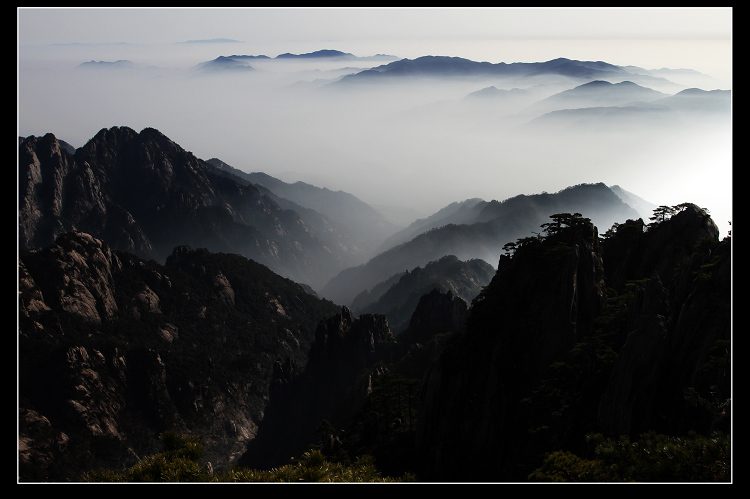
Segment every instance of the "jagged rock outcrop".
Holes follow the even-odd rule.
[[[19,247],[26,249],[45,247],[53,243],[57,237],[63,233],[76,229],[105,238],[113,247],[151,258],[156,254],[146,234],[130,213],[108,195],[106,184],[112,180],[109,175],[102,176],[103,171],[98,165],[85,159],[80,161],[60,144],[54,135],[48,133],[42,137],[29,137],[19,145]],[[100,148],[104,134],[100,132]],[[104,153],[105,158],[112,156]]]
[[[113,274],[122,266],[119,260],[106,245],[84,233],[62,235],[58,240],[58,245],[49,250],[54,253],[55,267],[46,269],[49,273],[43,275],[44,279],[39,284],[46,290],[42,294],[46,301],[87,322],[98,323],[112,318],[118,311],[118,306],[113,295]],[[26,271],[25,275],[28,281],[33,281]],[[36,287],[36,284],[28,283],[29,286]],[[50,282],[56,276],[56,282]]]
[[[642,222],[629,221],[599,245],[581,227],[564,229],[546,237],[521,239],[513,255],[501,256],[497,275],[473,304],[465,333],[453,336],[426,375],[416,441],[423,479],[446,481],[522,481],[539,462],[538,451],[564,449],[583,452],[585,432],[635,436],[652,430],[672,434],[729,429],[731,302],[731,241],[718,241],[718,232],[706,212],[688,203],[670,219],[646,228]],[[551,430],[555,433],[542,449],[533,447]]]
[[[319,320],[330,315],[338,307],[306,292],[304,287],[271,272],[268,268],[238,255],[218,254],[183,247],[177,248],[165,267],[113,249],[87,233],[65,233],[49,248],[19,252],[19,302],[18,359],[19,399],[19,468],[21,481],[79,481],[83,472],[100,468],[117,470],[136,464],[140,458],[161,451],[160,432],[192,433],[202,438],[206,459],[217,470],[235,463],[255,434],[266,407],[275,358],[282,356],[304,365]]]
[[[19,248],[32,249],[51,245],[60,234],[75,230],[85,232],[105,241],[112,248],[163,262],[176,246],[204,247],[214,252],[230,252],[254,259],[286,277],[319,288],[331,277],[351,263],[356,251],[343,242],[350,240],[341,227],[316,219],[317,230],[312,230],[299,213],[281,206],[257,186],[237,178],[195,157],[155,129],[147,128],[138,133],[126,126],[100,130],[87,144],[70,154],[52,134],[26,137],[19,145],[19,184],[18,188]]]
[[[352,416],[361,405],[369,391],[374,378],[383,372],[377,365],[392,362],[396,357],[395,342],[386,318],[382,315],[364,314],[354,319],[348,307],[342,307],[340,312],[320,321],[307,363],[301,371],[289,360],[277,360],[265,422],[260,426],[257,437],[251,442],[240,463],[250,467],[267,468],[286,464],[292,456],[297,456],[316,440],[316,430],[325,419],[336,428],[346,428]]]
[[[447,344],[439,359],[426,374],[416,440],[418,451],[429,480],[506,480],[514,465],[509,450],[521,444],[519,403],[545,374],[551,363],[562,360],[580,336],[588,333],[597,310],[604,305],[604,285],[601,258],[593,244],[594,228],[584,227],[558,234],[546,241],[530,240],[525,251],[518,249],[514,258],[501,257],[496,276],[474,303],[465,333]]]
[[[421,297],[411,317],[408,328],[399,335],[399,340],[408,343],[425,343],[430,341],[435,335],[450,332],[458,332],[463,329],[469,314],[468,304],[460,297],[454,296],[450,290],[444,293],[436,289]]]
[[[619,358],[612,374],[612,382],[604,393],[599,409],[599,424],[608,434],[623,435],[637,434],[662,426],[658,420],[654,420],[655,415],[653,408],[659,406],[660,380],[660,370],[669,352],[668,332],[669,308],[666,292],[657,273],[654,273],[647,283],[645,289],[638,288],[633,306],[633,323],[624,345],[619,353]]]
[[[719,234],[718,228],[706,211],[691,203],[686,203],[681,210],[670,218],[667,223],[660,224],[658,230],[644,232],[645,227],[642,221],[628,220],[618,228],[617,233],[603,242],[603,247],[608,261],[613,263],[607,266],[608,285],[615,289],[620,289],[628,279],[650,277],[654,271],[666,282],[672,278],[672,272],[677,264],[691,255],[695,244],[705,238],[717,239]]]
[[[323,419],[345,431],[380,381],[397,372],[423,381],[415,433],[408,424],[390,433],[386,446],[394,474],[413,467],[422,481],[524,481],[546,451],[561,449],[585,450],[585,433],[636,436],[647,430],[677,434],[730,429],[731,377],[731,240],[718,241],[718,232],[706,211],[687,203],[670,219],[649,226],[630,219],[602,240],[586,218],[562,217],[545,226],[545,236],[525,238],[500,258],[497,273],[469,308],[455,294],[437,291],[422,297],[404,334],[394,337],[384,315],[360,315],[304,292],[304,288],[241,256],[176,247],[163,266],[110,248],[101,241],[83,233],[64,234],[50,248],[19,252],[19,468],[23,480],[69,480],[94,467],[122,468],[159,449],[158,433],[169,428],[201,435],[207,456],[216,469],[236,463],[265,468],[283,464],[313,444]],[[362,431],[354,438],[328,433],[325,444],[346,446],[357,439],[365,442]],[[368,434],[367,443],[378,442],[379,435]]]
[[[360,313],[380,313],[387,317],[394,334],[398,334],[408,327],[410,319],[422,296],[436,289],[445,292],[450,291],[452,295],[462,298],[465,302],[470,303],[490,281],[495,272],[494,267],[485,261],[476,259],[462,262],[455,255],[446,255],[438,260],[428,263],[423,267],[418,267],[393,276],[374,287],[359,294],[352,302],[352,309]]]
[[[666,432],[678,432],[694,428],[706,433],[709,428],[726,428],[726,418],[713,419],[695,406],[709,404],[721,405],[729,400],[728,366],[713,372],[706,367],[718,359],[728,359],[731,325],[731,254],[729,241],[717,242],[718,229],[707,213],[693,204],[686,204],[681,211],[636,239],[630,238],[622,265],[612,275],[619,276],[640,277],[642,272],[652,271],[647,281],[637,288],[624,343],[599,409],[599,424],[602,431],[609,434],[638,434],[650,429]],[[713,400],[696,402],[693,393],[711,393]],[[644,255],[637,265],[632,255]]]
[[[372,258],[365,264],[348,268],[334,277],[321,289],[321,293],[337,303],[354,306],[353,299],[364,290],[370,289],[382,281],[385,276],[390,276],[440,259],[447,255],[453,255],[464,262],[478,259],[495,263],[505,244],[532,234],[555,213],[579,213],[603,227],[609,227],[614,223],[639,215],[604,183],[573,185],[556,193],[516,196],[502,201],[479,202],[462,209],[442,210],[405,233],[409,240],[396,245]]]
[[[55,469],[63,460],[68,447],[69,437],[64,433],[53,428],[49,420],[34,410],[19,407],[18,422],[18,460],[19,478],[27,481],[40,482],[48,479],[50,471]]]

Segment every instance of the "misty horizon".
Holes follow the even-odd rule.
[[[429,78],[349,85],[344,84],[345,77],[401,59],[447,55],[443,41],[415,56],[413,43],[404,43],[404,51],[393,50],[394,40],[368,52],[360,41],[305,42],[290,40],[286,47],[240,42],[234,37],[200,37],[198,33],[179,42],[139,45],[135,43],[19,45],[18,131],[20,136],[51,134],[79,148],[103,128],[126,126],[135,130],[153,127],[202,160],[216,158],[244,172],[263,172],[286,182],[302,181],[320,187],[349,192],[371,205],[411,210],[413,218],[426,216],[453,202],[474,198],[500,201],[517,195],[559,191],[571,185],[600,182],[618,186],[657,205],[693,202],[709,210],[723,235],[731,218],[732,147],[731,120],[690,122],[690,116],[659,113],[641,119],[648,102],[622,102],[633,118],[607,130],[600,118],[587,128],[577,126],[592,119],[565,114],[565,107],[539,109],[539,103],[584,84],[585,80],[567,77],[503,78]],[[541,60],[489,61],[538,63],[563,58],[579,61],[600,61],[631,69],[635,85],[668,97],[688,88],[729,90],[732,83],[694,68],[659,65],[643,67],[635,57],[629,62],[614,50],[612,60],[582,58],[564,51],[568,46],[561,43],[558,55]],[[239,56],[267,56],[242,61],[254,69],[207,74],[205,65],[217,59]],[[321,50],[338,50],[357,57],[343,59],[277,58],[282,54],[308,54]],[[504,92],[502,101],[472,103],[472,94],[491,88]],[[468,53],[451,55],[480,63],[486,60]]]

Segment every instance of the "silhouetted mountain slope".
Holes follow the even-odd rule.
[[[583,88],[593,84],[608,89],[631,82],[612,84],[605,82],[592,82],[558,94],[533,104],[524,111],[529,117],[539,115],[520,127],[528,132],[584,130],[594,132],[619,130],[624,131],[648,130],[652,132],[682,130],[686,126],[699,126],[708,131],[715,124],[729,125],[731,117],[731,90],[706,91],[699,89],[685,89],[671,96],[640,87],[639,92],[607,92],[605,96],[598,95],[594,98],[589,98],[591,91],[579,92]]]
[[[283,465],[313,445],[318,445],[325,454],[333,459],[344,456],[346,460],[367,454],[377,459],[377,468],[392,477],[413,470],[413,434],[419,400],[419,387],[422,376],[449,335],[462,329],[468,314],[468,305],[463,299],[448,292],[433,290],[421,297],[412,314],[408,329],[395,338],[384,315],[365,313],[356,318],[348,308],[320,323],[307,365],[299,366],[289,360],[277,362],[266,417],[260,426],[257,438],[250,443],[240,463],[248,467],[265,469]]]
[[[247,58],[243,57],[229,56],[220,56],[215,59],[201,63],[195,67],[195,70],[205,73],[214,73],[219,72],[223,73],[228,72],[241,72],[239,73],[251,72],[255,70],[247,61]]]
[[[728,116],[731,110],[731,90],[714,90],[708,91],[696,88],[690,88],[681,91],[671,96],[667,96],[653,102],[653,104],[666,106],[676,111],[688,112],[706,114],[714,114]]]
[[[647,430],[679,436],[731,430],[731,240],[718,241],[716,223],[699,207],[686,203],[669,219],[646,226],[641,219],[620,223],[603,241],[587,218],[563,213],[545,221],[541,235],[519,239],[511,252],[500,256],[497,273],[470,306],[451,292],[431,291],[421,297],[404,332],[395,338],[384,315],[364,314],[355,319],[349,310],[307,294],[301,286],[239,256],[177,247],[164,266],[116,251],[84,233],[64,234],[51,248],[19,253],[19,452],[21,476],[26,480],[66,480],[92,468],[120,469],[157,450],[160,430],[188,431],[200,436],[212,462],[220,466],[237,463],[264,468],[281,465],[318,442],[328,458],[351,460],[363,454],[375,456],[377,468],[396,476],[410,471],[422,481],[525,481],[547,453],[560,449],[587,458],[587,433],[636,436]]]
[[[374,287],[357,295],[352,303],[352,310],[356,313],[376,313],[384,315],[388,318],[389,325],[394,334],[399,334],[409,325],[409,321],[421,297],[435,290],[445,293],[449,292],[469,303],[476,297],[484,286],[489,283],[496,270],[493,266],[482,260],[460,261],[452,254],[438,260],[399,274]]]
[[[633,102],[648,102],[667,97],[667,94],[626,81],[613,84],[607,81],[595,80],[555,94],[539,101],[528,108],[525,112],[544,113],[564,109],[575,109],[585,107],[598,107],[623,106]]]
[[[632,193],[625,190],[619,186],[615,185],[616,186],[610,186],[610,189],[627,204],[635,210],[640,216],[644,220],[652,216],[654,209],[658,207],[654,204]]]
[[[620,222],[640,216],[603,183],[574,186],[553,194],[520,195],[501,202],[495,201],[478,203],[471,208],[472,217],[459,223],[451,223],[423,232],[407,242],[394,247],[374,257],[365,264],[344,270],[325,285],[320,293],[337,303],[350,304],[358,294],[382,281],[382,276],[390,276],[441,258],[446,255],[454,255],[461,260],[481,259],[487,262],[496,262],[505,244],[530,235],[554,213],[580,213],[593,220],[597,227],[610,227],[616,222]],[[445,213],[450,216],[454,213],[449,210]]]
[[[215,168],[186,151],[156,130],[148,128],[139,133],[127,128],[112,127],[101,131],[73,155],[64,150],[54,136],[30,137],[19,146],[19,244],[21,248],[43,247],[52,243],[57,235],[74,229],[85,231],[104,240],[114,248],[163,261],[176,245],[205,247],[213,251],[237,253],[253,259],[294,280],[318,287],[353,261],[350,249],[344,244],[332,244],[333,236],[327,231],[325,240],[315,234],[298,213],[280,206],[256,187],[219,172]]]
[[[486,103],[522,98],[533,95],[528,89],[521,89],[517,88],[509,89],[499,89],[494,86],[490,86],[468,94],[464,99],[465,101]]]
[[[396,226],[390,222],[371,206],[349,193],[322,188],[302,182],[287,183],[262,172],[245,173],[215,158],[206,162],[257,186],[263,186],[280,198],[295,204],[287,206],[304,215],[306,214],[297,207],[304,207],[323,215],[333,224],[340,226],[338,233],[349,236],[350,251],[356,254],[359,261],[352,263],[352,265],[361,263],[373,255],[377,244],[397,230]],[[327,231],[317,231],[324,238]],[[284,203],[281,199],[277,199],[279,205]],[[308,216],[304,219],[309,220],[313,216]]]
[[[130,69],[135,67],[134,62],[126,60],[108,61],[96,61],[92,60],[80,64],[75,68],[85,70],[107,70]]]
[[[21,481],[79,481],[81,472],[93,469],[120,469],[161,450],[160,431],[200,434],[208,461],[218,468],[233,464],[254,436],[266,408],[274,361],[280,357],[304,365],[319,321],[340,308],[307,292],[302,286],[271,272],[268,268],[238,255],[210,253],[185,247],[176,248],[164,265],[111,249],[101,241],[81,232],[61,235],[53,246],[21,253],[18,264],[19,294],[18,380],[19,384],[19,469]]]
[[[726,404],[730,398],[729,344],[731,328],[731,242],[718,242],[718,229],[706,212],[693,205],[685,205],[682,212],[644,231],[643,221],[628,221],[598,247],[594,230],[586,223],[560,227],[543,238],[525,240],[513,255],[501,257],[496,276],[472,306],[466,333],[452,338],[425,379],[416,443],[424,480],[457,481],[525,481],[547,451],[563,449],[593,460],[587,452],[585,435],[590,432],[635,437],[646,430],[681,436],[692,430],[708,436],[713,429],[729,430],[729,421],[717,407]],[[713,402],[695,405],[702,397]]]
[[[300,54],[284,53],[276,56],[276,59],[299,59],[322,58],[333,58],[354,59],[357,57],[352,54],[336,50],[325,49],[312,52]]]
[[[392,362],[399,350],[384,315],[362,315],[354,318],[348,308],[343,307],[340,312],[320,322],[315,334],[315,341],[311,348],[308,362],[304,367],[288,359],[277,361],[265,423],[242,457],[241,464],[253,468],[267,469],[289,463],[291,457],[298,455],[316,440],[316,431],[324,420],[337,429],[346,426],[363,401],[374,378],[381,374],[376,364]]]
[[[627,106],[612,106],[608,107],[590,107],[552,111],[533,119],[520,127],[526,133],[552,133],[587,132],[596,133],[627,132],[635,130],[645,130],[646,125],[653,133],[659,130],[664,131],[672,127],[680,125],[679,119],[671,110],[659,107]]]
[[[381,81],[387,78],[418,77],[460,78],[483,77],[532,77],[554,75],[583,79],[593,79],[611,72],[625,72],[616,66],[608,64],[577,61],[561,58],[541,63],[500,63],[478,62],[458,57],[436,56],[424,56],[414,59],[403,59],[344,77],[336,84],[344,84],[377,81]]]
[[[731,327],[731,242],[717,240],[718,228],[702,209],[688,203],[669,220],[646,227],[641,220],[629,220],[603,241],[587,219],[570,215],[545,224],[542,236],[522,239],[511,254],[501,256],[497,273],[469,308],[459,297],[435,290],[422,296],[406,331],[393,338],[386,330],[383,320],[369,314],[354,320],[348,309],[321,324],[316,340],[317,360],[300,370],[290,362],[278,362],[269,415],[243,458],[248,465],[276,467],[317,441],[329,459],[354,459],[361,451],[376,456],[378,467],[396,475],[411,471],[422,481],[524,481],[550,451],[564,450],[588,459],[586,434],[637,437],[641,431],[653,431],[680,436],[692,430],[708,436],[714,429],[729,430],[727,405],[730,396],[729,343]],[[410,383],[423,378],[420,393]],[[313,408],[308,419],[299,407]]]
[[[442,208],[435,213],[427,217],[414,221],[407,227],[399,231],[386,239],[380,247],[381,251],[385,251],[395,246],[408,241],[420,234],[434,228],[449,224],[456,224],[471,223],[475,221],[476,211],[482,207],[485,203],[482,199],[474,198],[459,202],[454,202]]]

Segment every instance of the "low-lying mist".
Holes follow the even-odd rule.
[[[201,159],[217,158],[245,172],[261,171],[286,181],[301,180],[322,187],[350,192],[373,206],[396,206],[415,210],[423,217],[454,201],[477,198],[502,200],[515,195],[557,191],[571,185],[593,182],[617,185],[655,204],[677,204],[688,200],[709,209],[723,233],[731,216],[731,122],[727,114],[713,115],[677,111],[666,107],[654,109],[648,102],[601,104],[599,112],[569,112],[536,104],[540,101],[586,82],[569,78],[499,79],[495,78],[399,79],[347,85],[345,76],[392,60],[326,60],[324,65],[308,60],[246,59],[248,66],[216,71],[195,63],[180,68],[133,64],[36,64],[19,67],[19,135],[51,133],[79,148],[102,128],[125,126],[138,130],[152,126]],[[686,87],[678,82],[654,80],[662,87],[653,89],[669,96]]]

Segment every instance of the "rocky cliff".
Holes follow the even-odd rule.
[[[712,429],[727,429],[727,405],[730,392],[728,362],[731,327],[730,274],[730,241],[718,242],[716,226],[703,209],[687,204],[673,218],[646,228],[642,221],[629,221],[601,244],[586,224],[576,223],[543,237],[520,240],[513,254],[502,256],[496,277],[473,304],[466,332],[451,339],[425,378],[416,442],[423,477],[428,480],[524,481],[545,451],[563,449],[584,452],[586,432],[636,436],[648,430],[681,435],[690,430],[707,433]]]
[[[287,464],[291,457],[299,455],[317,440],[316,431],[325,419],[336,428],[346,427],[370,390],[374,378],[383,373],[381,365],[395,360],[396,343],[384,315],[364,314],[354,319],[346,306],[340,312],[321,321],[316,331],[308,362],[304,367],[285,359],[276,362],[266,421],[261,427],[256,438],[251,442],[241,462],[249,467],[266,468]]]
[[[392,335],[386,316],[379,314],[363,314],[355,318],[347,307],[342,307],[341,312],[320,322],[307,364],[301,366],[287,359],[276,362],[268,409],[255,439],[251,441],[241,463],[249,467],[266,468],[281,466],[313,445],[320,445],[328,455],[333,456],[337,451],[347,453],[351,460],[363,454],[377,456],[379,469],[398,475],[414,470],[413,439],[421,380],[427,368],[435,359],[449,336],[462,330],[468,315],[468,303],[449,292],[443,292],[436,289],[421,298],[412,315],[409,327],[397,336]]]
[[[23,139],[19,147],[19,246],[28,250],[52,244],[58,235],[72,230],[83,231],[103,240],[112,248],[163,262],[175,246],[181,245],[243,255],[264,264],[278,273],[314,287],[320,287],[332,276],[352,263],[358,256],[358,251],[342,228],[317,214],[315,230],[294,210],[284,208],[254,185],[236,178],[199,159],[154,129],[147,128],[138,133],[126,127],[115,127],[102,130],[86,144],[72,154],[51,134]]]
[[[729,240],[717,242],[718,229],[706,212],[695,205],[688,204],[677,214],[638,237],[626,236],[629,241],[613,273],[613,284],[622,287],[621,281],[627,277],[643,279],[642,283],[635,291],[620,353],[599,409],[598,422],[603,432],[611,434],[637,434],[652,429],[664,432],[684,432],[694,428],[706,433],[711,428],[726,428],[727,420],[712,413],[707,409],[724,405],[728,401],[730,392],[729,360],[731,334],[731,245]],[[605,243],[605,252],[619,244],[617,236]],[[718,412],[728,413],[728,405]]]
[[[495,264],[505,244],[532,234],[555,213],[580,213],[592,220],[597,227],[609,228],[615,223],[640,216],[604,183],[573,185],[558,192],[516,196],[502,201],[481,201],[464,203],[460,206],[447,207],[426,220],[416,222],[414,226],[388,240],[393,246],[372,258],[364,264],[348,268],[331,279],[321,290],[324,295],[335,302],[353,306],[352,300],[360,293],[377,285],[383,278],[439,259],[447,255],[453,255],[463,261],[478,259]]]
[[[85,233],[64,233],[45,249],[19,250],[18,279],[19,470],[23,481],[74,480],[91,468],[121,469],[160,449],[159,432],[171,430],[199,435],[214,468],[240,464],[266,468],[285,463],[317,441],[331,457],[336,448],[352,456],[374,454],[381,469],[396,476],[409,470],[425,481],[524,481],[548,451],[562,449],[585,454],[587,433],[636,436],[645,431],[679,434],[729,429],[731,383],[731,240],[718,241],[718,229],[704,210],[686,203],[669,219],[648,225],[631,219],[601,237],[589,219],[576,214],[556,214],[539,235],[520,239],[500,257],[497,273],[470,305],[453,293],[434,291],[421,296],[407,328],[396,337],[382,314],[360,314],[307,293],[303,287],[242,256],[181,246],[174,249],[163,265],[115,249]]]
[[[337,307],[306,292],[303,287],[244,257],[178,247],[163,266],[114,249],[86,233],[65,233],[47,248],[21,252],[18,265],[19,293],[18,377],[19,383],[19,470],[22,481],[63,481],[80,479],[81,473],[94,468],[119,469],[160,450],[159,433],[167,430],[197,434],[202,438],[207,460],[216,468],[234,464],[256,432],[266,407],[275,359],[282,358],[304,365],[319,321],[335,313]]]
[[[491,279],[495,272],[494,267],[482,260],[459,261],[454,255],[447,255],[436,261],[427,263],[424,267],[417,267],[395,275],[370,289],[361,293],[353,300],[351,308],[359,313],[380,313],[386,315],[394,334],[398,334],[408,327],[410,319],[421,298],[436,289],[460,297],[466,302],[471,302]]]

